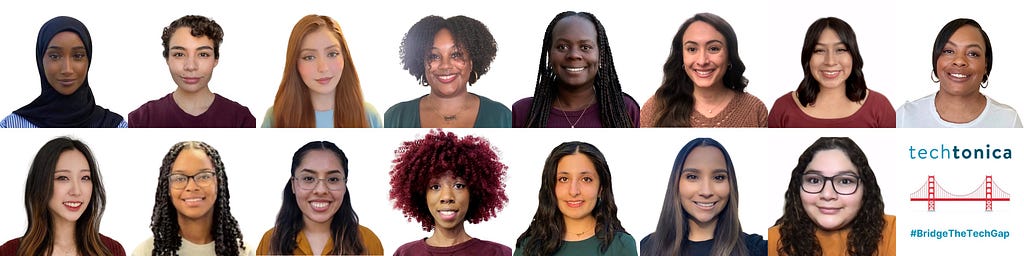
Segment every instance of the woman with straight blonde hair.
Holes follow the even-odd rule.
[[[381,127],[380,116],[373,106],[364,102],[358,76],[346,41],[337,22],[328,16],[311,14],[300,19],[293,29],[290,35],[282,79],[272,107],[267,111],[262,127],[295,127],[318,128],[341,127],[350,128]]]

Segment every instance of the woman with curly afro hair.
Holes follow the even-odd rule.
[[[434,130],[421,139],[404,142],[396,152],[393,169],[390,173],[390,196],[395,208],[401,210],[407,219],[419,221],[424,231],[433,231],[433,236],[404,244],[396,250],[395,255],[512,255],[512,250],[505,245],[470,237],[463,226],[466,221],[475,224],[495,217],[508,201],[504,187],[507,166],[500,162],[495,150],[487,140],[481,137],[467,136],[460,138],[453,133]]]
[[[257,255],[338,255],[383,255],[383,247],[378,237],[369,229],[359,224],[359,219],[352,206],[351,194],[347,186],[349,174],[349,161],[344,152],[334,143],[327,141],[312,141],[303,146],[294,153],[289,171],[290,176],[284,187],[282,202],[274,227],[265,233],[257,249]]]
[[[185,141],[175,144],[167,153],[160,168],[151,225],[153,236],[140,244],[131,255],[152,255],[156,256],[175,255],[253,255],[252,251],[244,245],[238,223],[230,211],[228,184],[225,168],[218,151],[206,143],[198,141]]]
[[[770,254],[792,256],[848,255],[877,256],[895,255],[896,241],[895,216],[884,214],[884,204],[876,177],[864,153],[854,141],[845,137],[823,137],[814,142],[799,158],[797,166],[793,169],[788,189],[785,194],[784,214],[768,231],[768,245]]]
[[[414,24],[404,36],[400,50],[401,61],[405,70],[417,79],[421,85],[430,87],[429,93],[421,97],[396,104],[387,110],[384,116],[384,127],[415,128],[446,128],[450,127],[471,128],[511,128],[511,112],[507,106],[483,96],[467,92],[468,86],[477,83],[480,77],[487,73],[497,51],[496,42],[486,26],[478,20],[463,16],[455,16],[446,19],[438,16],[427,16]]]
[[[543,169],[541,187],[538,194],[538,207],[528,229],[520,235],[516,242],[515,256],[549,256],[599,255],[620,256],[637,255],[637,247],[634,239],[622,226],[617,216],[617,206],[614,199],[610,169],[604,156],[594,145],[585,142],[573,141],[563,143],[554,148],[545,162]]]

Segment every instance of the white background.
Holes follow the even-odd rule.
[[[296,20],[309,13],[328,15],[338,20],[346,36],[363,84],[365,98],[383,113],[389,106],[429,92],[402,68],[397,52],[403,35],[411,25],[426,15],[468,15],[488,25],[500,48],[490,72],[469,90],[509,105],[521,98],[532,96],[543,30],[554,15],[567,9],[595,13],[606,27],[624,90],[642,103],[658,88],[672,37],[682,22],[697,12],[714,12],[730,22],[738,34],[741,54],[748,68],[749,91],[770,106],[777,97],[795,88],[803,75],[798,62],[805,29],[817,18],[836,15],[850,23],[858,35],[869,87],[886,95],[895,107],[938,90],[929,79],[932,41],[943,24],[957,17],[978,19],[991,37],[996,56],[989,87],[982,92],[1014,107],[1024,106],[1015,77],[1023,54],[1019,47],[1021,22],[1006,1],[904,3],[897,1],[872,1],[853,3],[731,1],[658,3],[568,1],[526,3],[461,1],[433,3],[407,1],[344,3],[329,1],[233,3],[229,2],[181,1],[160,4],[119,1],[98,4],[64,1],[0,3],[0,20],[5,24],[0,48],[8,51],[0,67],[6,85],[0,91],[0,111],[11,112],[38,96],[39,83],[34,58],[35,38],[42,23],[57,15],[80,18],[92,32],[94,49],[90,80],[99,104],[124,115],[149,100],[159,98],[175,88],[161,54],[160,29],[186,13],[210,16],[224,27],[226,35],[210,89],[249,107],[258,120],[271,104],[280,81],[288,35]],[[782,194],[798,155],[819,136],[851,136],[861,145],[879,176],[889,214],[898,215],[899,253],[906,255],[950,255],[1008,251],[1020,239],[1012,235],[1007,241],[909,239],[910,228],[997,228],[1019,231],[1014,202],[996,202],[994,212],[985,212],[983,203],[939,202],[937,212],[928,213],[924,202],[910,202],[908,197],[934,173],[943,187],[956,195],[972,191],[991,173],[997,184],[1012,195],[1020,183],[1018,160],[909,160],[907,147],[947,145],[1009,147],[1022,144],[1019,130],[976,130],[886,129],[876,130],[774,129],[520,130],[454,130],[459,135],[476,134],[489,138],[502,152],[503,161],[510,167],[507,181],[510,204],[493,220],[468,227],[471,236],[512,246],[535,212],[541,167],[551,148],[564,141],[581,140],[595,144],[606,154],[612,169],[621,221],[637,241],[654,229],[671,163],[679,149],[693,137],[712,137],[723,143],[735,159],[741,197],[741,218],[746,232],[764,234],[781,214]],[[400,244],[430,235],[404,219],[387,199],[389,163],[401,142],[422,137],[426,129],[340,130],[211,130],[207,129],[101,130],[46,129],[1,131],[0,159],[7,163],[7,177],[0,181],[0,239],[19,237],[26,226],[23,202],[25,174],[37,149],[50,138],[68,134],[81,138],[93,148],[105,178],[109,201],[101,232],[120,241],[129,251],[152,234],[148,228],[160,160],[173,143],[183,140],[204,140],[221,151],[230,179],[233,213],[239,221],[248,246],[255,247],[263,233],[273,225],[293,151],[310,140],[332,140],[351,157],[350,189],[361,223],[377,232],[389,256]]]
[[[362,83],[365,99],[383,113],[391,106],[429,92],[401,67],[398,51],[403,35],[417,21],[426,15],[467,15],[486,24],[498,43],[498,52],[490,72],[469,90],[510,106],[517,100],[533,94],[544,29],[557,12],[570,10],[593,12],[605,25],[623,89],[642,104],[659,88],[672,37],[684,20],[699,12],[714,12],[731,23],[738,35],[739,51],[747,67],[748,91],[762,100],[769,109],[778,97],[795,88],[803,77],[799,57],[806,28],[815,20],[829,15],[849,22],[858,35],[868,87],[887,96],[894,107],[937,91],[938,85],[930,81],[932,43],[944,23],[965,16],[976,20],[989,32],[995,53],[989,87],[981,92],[1013,107],[1024,106],[1016,74],[1023,67],[1015,60],[1024,59],[1024,52],[1016,45],[1023,41],[1018,28],[1022,23],[1006,1],[930,1],[925,5],[916,2],[871,0],[848,4],[813,1],[672,1],[642,4],[634,1],[557,1],[531,2],[510,1],[484,2],[457,0],[440,3],[412,1],[363,1],[343,3],[334,1],[254,1],[247,3],[184,0],[160,4],[120,1],[98,4],[58,0],[0,4],[0,22],[5,23],[0,48],[8,51],[0,65],[6,85],[0,94],[0,111],[10,112],[26,104],[39,94],[39,80],[33,53],[39,27],[53,16],[66,15],[78,18],[91,30],[94,44],[93,61],[89,78],[97,103],[125,116],[145,102],[164,96],[176,88],[161,53],[161,29],[182,15],[197,14],[214,19],[226,30],[220,60],[209,85],[213,91],[249,107],[259,122],[272,103],[281,79],[288,36],[296,21],[310,13],[328,15],[339,21],[350,47]]]

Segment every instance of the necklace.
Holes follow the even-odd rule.
[[[707,115],[710,116],[715,111],[720,109],[718,108],[724,108],[731,100],[730,98],[729,100],[725,100],[722,102],[720,102],[709,109],[707,109]]]
[[[584,108],[579,117],[574,122],[570,120],[567,113],[563,110],[559,109],[560,112],[562,112],[563,116],[567,122],[570,126],[570,128],[575,128],[575,125],[579,123],[586,112],[592,104],[594,102],[590,101]],[[560,99],[556,97],[556,101],[558,101],[558,103],[561,103]],[[566,106],[568,107],[568,104],[562,104]]]
[[[464,111],[464,110],[468,108],[468,103],[464,104],[459,110],[454,113],[450,114],[445,114],[440,112],[440,104],[436,102],[433,104],[433,111],[443,119],[446,123],[448,122],[452,122],[457,120],[457,115]]]

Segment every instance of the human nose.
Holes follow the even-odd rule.
[[[193,56],[188,56],[190,57],[186,57],[186,59],[183,68],[186,71],[192,71],[196,70],[198,65],[197,63],[197,59]]]
[[[455,202],[454,192],[452,188],[448,187],[443,187],[440,192],[440,203],[445,204],[451,204]]]
[[[328,188],[326,183],[324,179],[317,179],[314,184],[313,192],[319,194],[328,193]]]
[[[68,193],[72,196],[76,196],[81,195],[81,186],[80,182],[72,182],[72,186]]]
[[[64,58],[63,57],[61,65],[60,63],[61,68],[60,70],[61,74],[65,76],[69,76],[74,74],[74,70],[72,67],[72,58]]]
[[[966,67],[968,62],[967,63],[966,54],[962,53],[956,53],[952,63],[952,65],[960,67]]]
[[[580,185],[578,181],[570,181],[569,186],[570,184],[569,190],[570,196],[574,196],[573,197],[580,195],[581,193]]]
[[[706,181],[701,181],[699,184],[699,190],[697,191],[699,196],[706,198],[710,198],[712,196],[711,183]]]
[[[822,184],[822,190],[819,194],[819,196],[822,200],[831,201],[829,200],[834,200],[837,198],[838,194],[835,188],[834,182],[830,179],[824,181],[827,182]]]
[[[328,66],[324,58],[316,58],[316,63],[317,71],[321,73],[325,72],[329,68],[326,66]]]
[[[836,64],[836,56],[835,52],[831,51],[827,51],[829,52],[824,56],[824,64],[827,66],[831,66]]]

